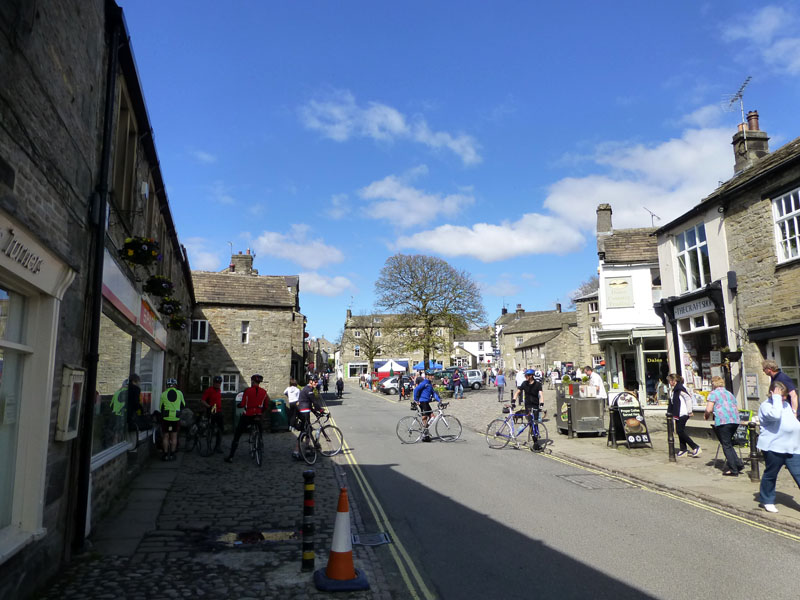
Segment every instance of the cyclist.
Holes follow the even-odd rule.
[[[180,425],[180,418],[179,414],[186,405],[182,392],[177,389],[177,380],[173,378],[169,378],[166,382],[167,388],[162,394],[160,398],[160,408],[162,424],[163,441],[162,439],[163,451],[162,460],[166,461],[175,459],[175,453]]]
[[[427,426],[429,418],[433,411],[430,405],[430,401],[437,401],[441,403],[441,400],[436,393],[432,384],[433,374],[428,373],[426,379],[423,379],[414,389],[413,395],[414,401],[419,402],[422,417],[423,433],[422,442],[431,442],[431,438]]]
[[[251,424],[255,424],[259,431],[259,435],[261,435],[261,426],[262,414],[268,407],[269,397],[266,391],[259,386],[263,381],[263,377],[257,373],[251,376],[251,386],[243,392],[241,402],[237,405],[245,410],[243,413],[236,428],[229,455],[224,460],[228,463],[232,463],[242,433],[246,431]]]
[[[543,377],[541,371],[531,369],[527,369],[524,373],[525,379],[518,388],[514,397],[516,401],[520,394],[524,394],[524,402],[525,412],[533,429],[533,419],[538,421],[540,412],[544,406],[544,401],[542,385],[542,381]],[[538,440],[534,440],[534,449],[539,450]]]
[[[201,404],[206,410],[206,415],[210,423],[213,422],[217,424],[217,431],[214,452],[222,454],[221,443],[224,421],[222,411],[222,404],[221,389],[222,377],[218,375],[214,376],[212,385],[205,390],[201,398]]]
[[[319,401],[319,395],[315,393],[318,383],[318,379],[313,375],[309,377],[307,385],[300,391],[297,404],[297,411],[299,432],[302,433],[305,429],[310,419],[310,415],[312,408],[317,412],[324,413],[325,409]],[[299,434],[293,454],[293,457],[297,459],[301,458],[299,443]]]

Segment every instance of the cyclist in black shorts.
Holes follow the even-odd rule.
[[[414,401],[419,402],[422,418],[422,423],[424,430],[422,442],[432,442],[427,428],[428,420],[433,411],[430,405],[431,401],[437,401],[441,403],[441,400],[436,393],[432,384],[433,374],[428,374],[426,379],[423,379],[414,389],[413,395]]]
[[[538,420],[540,411],[544,408],[544,403],[542,381],[543,377],[541,371],[529,369],[524,372],[525,380],[518,388],[514,396],[516,401],[520,394],[524,394],[524,402],[525,412],[530,423],[534,419]]]

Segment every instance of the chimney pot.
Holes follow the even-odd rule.
[[[242,251],[239,251],[238,254],[241,255],[242,255]]]
[[[249,255],[251,254],[249,253],[251,253],[249,248],[246,249],[246,254]]]
[[[522,309],[522,305],[521,304],[517,304],[516,306],[517,310],[521,310]]]
[[[756,111],[749,111],[747,114],[748,129],[751,131],[759,131],[759,117],[757,109]]]

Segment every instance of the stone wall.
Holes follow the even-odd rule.
[[[590,301],[576,301],[577,327],[576,332],[579,336],[576,358],[581,366],[592,365],[592,356],[604,354],[599,345],[591,343],[591,326],[599,327],[599,312],[589,313],[589,306],[591,302],[597,302],[597,299]]]

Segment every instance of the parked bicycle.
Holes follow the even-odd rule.
[[[201,456],[206,457],[210,456],[213,452],[213,444],[216,438],[217,423],[213,421],[204,414],[196,419],[190,426],[186,434],[186,440],[184,448],[185,452],[190,452],[197,448]]]
[[[487,426],[486,437],[489,448],[498,449],[504,448],[512,441],[517,449],[524,447],[536,452],[542,452],[547,450],[547,446],[551,443],[546,427],[536,410],[532,416],[529,412],[515,412],[512,406],[506,405],[509,410],[508,416],[503,419],[495,419]],[[525,421],[522,427],[514,422],[515,418],[523,417]]]
[[[129,452],[137,452],[139,446],[154,437],[151,432],[154,428],[154,420],[152,415],[148,414],[144,415],[135,415],[133,419],[127,423]]]
[[[462,426],[460,422],[455,416],[443,413],[450,403],[438,403],[438,407],[434,409],[433,414],[428,420],[428,431],[433,430],[437,438],[446,442],[454,441],[460,438],[462,431]],[[396,433],[401,442],[405,444],[413,444],[421,440],[425,430],[422,421],[422,416],[419,403],[412,401],[410,408],[418,413],[414,416],[408,416],[400,419],[396,428]]]
[[[334,456],[342,451],[343,445],[343,434],[338,427],[329,423],[330,416],[329,412],[319,413],[312,410],[312,414],[317,418],[313,420],[309,419],[298,438],[299,451],[302,458],[309,466],[316,462],[318,453],[328,457]]]

